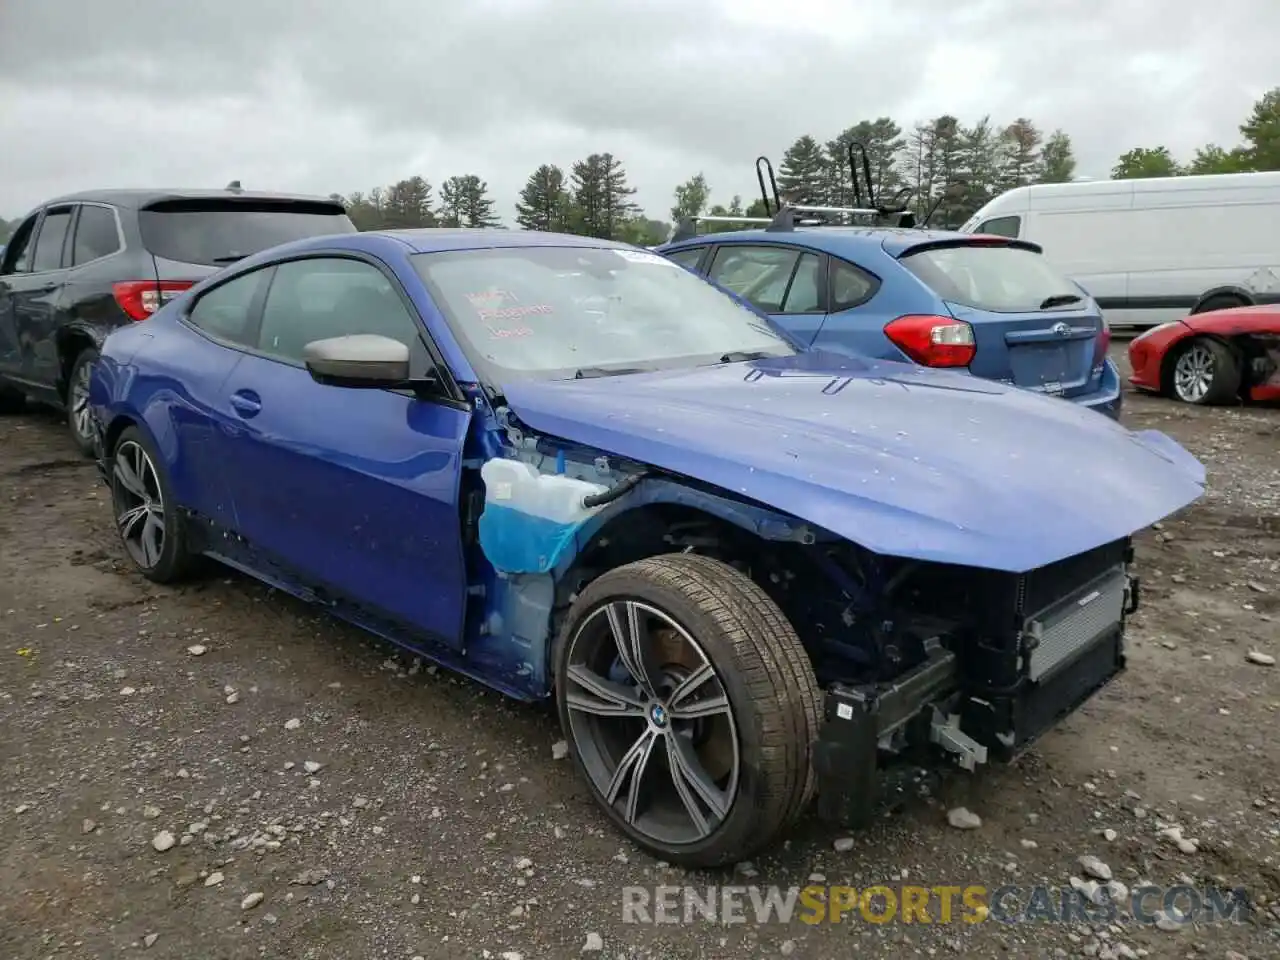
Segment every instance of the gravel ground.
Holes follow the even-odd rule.
[[[1130,631],[1130,670],[1013,766],[947,776],[850,839],[807,820],[782,848],[731,875],[689,874],[653,861],[621,840],[596,811],[568,762],[552,758],[558,732],[550,710],[518,705],[412,659],[247,579],[223,572],[181,589],[156,588],[130,571],[114,538],[105,495],[90,464],[75,457],[56,417],[37,413],[0,419],[0,759],[0,885],[0,955],[6,958],[147,956],[183,958],[441,958],[841,956],[1251,957],[1280,956],[1280,668],[1250,661],[1251,652],[1280,656],[1280,409],[1197,410],[1131,395],[1127,423],[1166,430],[1209,464],[1211,490],[1204,500],[1139,540],[1145,602]],[[1252,925],[1187,925],[1174,932],[1134,925],[996,924],[624,925],[621,888],[630,885],[733,883],[803,885],[817,874],[830,884],[1063,884],[1082,873],[1081,855],[1096,855],[1120,881],[1246,887],[1257,908]],[[947,812],[960,805],[982,818],[977,830],[949,827]],[[1197,842],[1179,844],[1159,832],[1171,823]]]

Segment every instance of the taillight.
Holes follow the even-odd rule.
[[[973,329],[968,323],[949,317],[930,315],[906,315],[891,321],[884,329],[886,336],[916,363],[930,367],[966,367],[973,361],[976,351]]]
[[[1111,332],[1109,326],[1105,318],[1101,318],[1101,326],[1096,338],[1095,344],[1094,365],[1096,366],[1104,363],[1108,352],[1111,341]]]
[[[120,282],[113,284],[113,294],[116,301],[123,311],[134,321],[144,320],[158,310],[166,303],[193,286],[193,281],[144,281]]]

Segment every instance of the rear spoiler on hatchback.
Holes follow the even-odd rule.
[[[921,241],[904,244],[893,255],[896,259],[930,250],[980,246],[1003,247],[1025,250],[1037,254],[1043,254],[1043,247],[1033,242],[995,235],[977,234],[966,235],[946,235],[938,237],[922,236]]]

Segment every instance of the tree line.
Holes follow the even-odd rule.
[[[1213,142],[1197,149],[1187,163],[1180,162],[1166,146],[1134,147],[1120,157],[1110,173],[1114,179],[1250,172],[1280,170],[1280,87],[1272,89],[1256,102],[1249,117],[1239,128],[1243,142],[1228,149]]]
[[[857,203],[848,160],[849,143],[864,144],[871,171],[871,193],[881,201],[896,198],[921,216],[932,210],[931,226],[957,227],[995,195],[1020,185],[1071,181],[1077,165],[1069,134],[1059,128],[1046,133],[1029,117],[998,125],[988,116],[967,124],[950,114],[902,128],[889,116],[859,121],[830,138],[802,135],[785,151],[776,167],[778,191],[788,202],[847,207]],[[668,217],[650,218],[634,201],[623,162],[613,153],[594,153],[566,168],[542,163],[529,175],[517,201],[515,223],[523,229],[574,233],[652,246],[667,239],[671,224],[699,215],[765,217],[762,198],[745,201],[740,195],[713,204],[711,186],[700,172],[675,188]],[[345,204],[353,221],[361,230],[426,227],[502,227],[486,182],[475,173],[448,177],[437,189],[421,175],[386,186],[334,197]],[[1280,86],[1261,96],[1240,128],[1241,143],[1230,147],[1207,143],[1183,163],[1165,146],[1137,146],[1121,154],[1111,172],[1113,179],[1280,170]],[[16,224],[0,221],[0,243]],[[861,185],[862,203],[869,202],[865,183]],[[732,225],[711,224],[711,229],[732,229]]]
[[[1076,163],[1070,134],[1060,129],[1044,132],[1031,118],[1020,117],[1002,126],[987,116],[966,124],[954,115],[943,115],[904,129],[889,116],[859,121],[830,138],[802,135],[785,151],[775,169],[778,189],[785,202],[848,207],[859,202],[897,200],[921,217],[932,212],[930,225],[956,228],[992,198],[1009,189],[1028,184],[1066,182],[1075,178]],[[651,219],[634,203],[622,160],[610,153],[597,153],[573,164],[567,171],[553,164],[541,164],[527,179],[516,205],[516,224],[524,229],[575,233],[651,245],[664,241],[672,224],[698,215],[766,217],[764,199],[733,196],[726,202],[712,202],[712,187],[700,172],[675,188],[668,218]],[[400,226],[497,226],[486,183],[474,174],[445,180],[438,205],[432,203],[432,186],[420,177],[343,198],[360,229]],[[1165,146],[1134,147],[1120,156],[1110,176],[1124,178],[1280,170],[1280,87],[1259,98],[1240,130],[1242,142],[1231,148],[1207,143],[1184,165]],[[859,191],[855,191],[849,161],[850,143],[864,146],[871,175],[870,198],[859,161]],[[733,229],[730,224],[709,224],[710,229]]]

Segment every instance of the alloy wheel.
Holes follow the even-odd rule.
[[[1176,361],[1174,372],[1174,389],[1179,399],[1191,403],[1198,403],[1204,400],[1213,384],[1215,368],[1214,357],[1206,345],[1202,343],[1195,343],[1183,352]]]
[[[569,644],[565,696],[569,733],[586,772],[598,794],[633,831],[664,845],[692,844],[711,836],[728,816],[737,793],[742,755],[732,705],[713,664],[698,642],[670,616],[651,604],[622,599],[606,601],[585,619]]]
[[[147,451],[137,442],[127,439],[118,446],[113,457],[112,488],[114,512],[122,540],[130,556],[138,566],[149,570],[159,563],[165,547],[165,518],[164,501],[156,469]]]
[[[72,418],[72,426],[78,438],[86,442],[92,441],[92,426],[89,403],[92,363],[79,363],[69,389],[69,402]]]

